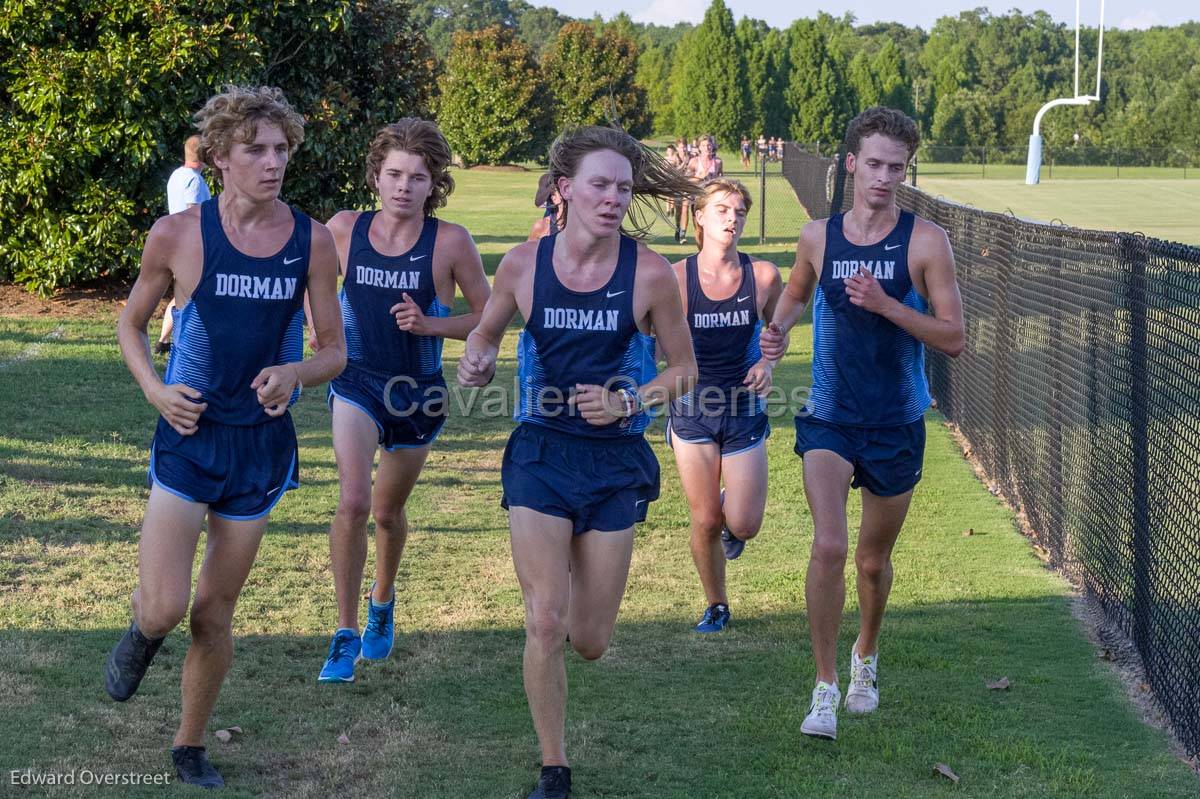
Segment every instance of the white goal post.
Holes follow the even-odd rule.
[[[1040,181],[1040,170],[1042,162],[1043,140],[1040,134],[1040,124],[1043,116],[1050,108],[1066,105],[1086,105],[1100,100],[1104,28],[1104,0],[1100,4],[1099,40],[1097,62],[1096,86],[1095,95],[1080,95],[1079,85],[1080,61],[1079,49],[1080,37],[1080,0],[1076,0],[1075,48],[1074,67],[1074,97],[1056,99],[1047,103],[1040,109],[1035,117],[1029,143],[1026,178],[1026,185],[1037,185]]]

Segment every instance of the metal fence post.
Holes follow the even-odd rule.
[[[1049,341],[1055,343],[1051,348],[1051,388],[1047,422],[1048,426],[1048,448],[1050,485],[1049,530],[1049,541],[1054,557],[1062,563],[1067,550],[1064,517],[1064,482],[1063,427],[1071,422],[1063,420],[1065,410],[1063,376],[1066,371],[1067,348],[1063,345],[1063,298],[1066,281],[1063,271],[1063,258],[1052,258],[1050,278],[1052,290],[1049,318]]]
[[[833,157],[835,170],[835,174],[833,190],[830,200],[828,215],[831,216],[842,212],[842,206],[844,201],[846,177],[847,175],[845,165],[844,154],[840,153],[835,153]]]
[[[1151,580],[1149,469],[1149,406],[1148,379],[1146,258],[1139,252],[1137,237],[1130,234],[1119,234],[1119,257],[1128,274],[1128,309],[1130,328],[1130,381],[1131,385],[1130,434],[1132,449],[1132,485],[1133,515],[1132,519],[1133,625],[1133,639],[1144,660],[1149,662],[1154,646],[1152,617],[1155,592]]]
[[[761,167],[759,171],[759,221],[760,225],[759,240],[760,245],[766,243],[766,193],[767,163],[765,157],[761,161]]]

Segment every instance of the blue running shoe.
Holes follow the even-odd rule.
[[[717,603],[708,607],[699,623],[695,626],[694,631],[700,633],[715,633],[724,630],[731,620],[731,615],[728,606],[722,603]]]
[[[207,757],[205,747],[183,746],[171,748],[171,756],[178,778],[186,784],[196,785],[208,789],[216,789],[224,787],[224,781],[219,772],[212,766]]]
[[[536,789],[529,795],[527,799],[569,799],[571,788],[571,771],[569,767],[561,766],[552,766],[548,767],[542,767]]]
[[[745,542],[733,535],[729,528],[726,525],[722,530],[720,538],[726,560],[733,560],[741,555],[745,547]],[[721,505],[723,507],[725,496],[725,490],[722,488],[720,496]]]
[[[359,634],[354,630],[347,628],[340,628],[335,633],[331,641],[327,659],[319,675],[318,682],[325,683],[354,682],[354,665],[361,651],[361,640]]]
[[[732,534],[730,530],[726,527],[722,531],[720,538],[722,546],[724,551],[724,555],[727,560],[733,560],[739,557],[742,553],[745,547],[745,542]]]
[[[376,604],[373,598],[373,587],[368,602],[368,619],[361,640],[361,658],[368,660],[379,660],[387,658],[393,646],[394,632],[395,591],[390,602],[383,605]]]

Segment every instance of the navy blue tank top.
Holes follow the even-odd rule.
[[[761,359],[759,340],[762,325],[758,316],[755,276],[750,256],[738,252],[743,276],[737,290],[727,298],[714,300],[705,295],[698,273],[697,256],[688,257],[685,265],[687,306],[687,318],[698,368],[698,377],[694,390],[674,401],[672,412],[681,415],[724,413],[737,416],[756,415],[764,410],[762,399],[742,383],[749,369]]]
[[[294,231],[279,253],[268,257],[252,257],[239,252],[226,237],[219,216],[218,197],[200,204],[204,264],[201,277],[186,306],[175,309],[173,343],[164,381],[169,384],[181,383],[200,392],[208,406],[202,418],[225,425],[247,426],[270,421],[250,384],[264,367],[302,361],[304,340],[304,298],[310,257],[311,221],[306,215],[292,207]],[[289,406],[299,398],[298,388],[289,399]]]
[[[613,390],[622,387],[635,388],[652,379],[656,373],[653,339],[639,331],[632,309],[637,257],[637,241],[622,235],[616,267],[607,285],[590,292],[576,292],[560,284],[552,260],[557,234],[541,238],[537,252],[530,313],[518,344],[518,376],[520,391],[513,419],[591,438],[609,438],[642,434],[650,419],[645,412],[604,426],[591,425],[567,401],[577,384],[601,385]]]
[[[435,217],[426,217],[419,237],[410,250],[398,256],[383,256],[370,243],[368,232],[376,211],[360,213],[354,224],[340,299],[349,362],[359,368],[387,377],[402,375],[425,381],[442,381],[442,341],[441,337],[416,335],[399,329],[390,310],[407,293],[427,317],[448,317],[451,309],[439,301],[434,283],[432,263],[438,223]]]
[[[882,241],[866,247],[850,243],[843,234],[843,215],[832,216],[827,222],[825,251],[813,306],[814,349],[811,393],[807,408],[817,419],[835,423],[867,427],[896,426],[920,420],[931,401],[924,366],[924,346],[919,340],[882,316],[853,305],[845,291],[845,280],[857,274],[860,266],[870,270],[887,294],[920,313],[927,313],[927,305],[914,286],[908,269],[908,251],[915,218],[910,212],[902,211],[897,225]]]

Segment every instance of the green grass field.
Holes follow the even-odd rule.
[[[1200,786],[1161,733],[1138,722],[1118,679],[1071,617],[1071,590],[1035,558],[1006,509],[980,485],[936,414],[931,413],[925,475],[895,555],[896,582],[881,644],[881,712],[864,719],[843,718],[837,743],[812,742],[799,734],[813,675],[802,589],[811,529],[787,415],[777,419],[769,447],[771,488],[764,530],[728,572],[735,625],[721,636],[701,638],[689,632],[704,606],[687,547],[687,510],[659,420],[649,434],[663,467],[663,495],[639,530],[628,590],[610,652],[595,664],[567,654],[570,691],[567,737],[579,797],[797,797],[801,796],[1194,797]],[[303,487],[280,502],[235,616],[236,659],[209,730],[239,725],[245,733],[226,745],[209,739],[210,754],[236,796],[521,797],[532,787],[539,757],[521,686],[522,608],[499,501],[499,465],[510,419],[451,416],[410,503],[411,536],[400,574],[399,642],[389,661],[361,667],[355,685],[319,687],[315,681],[336,618],[326,534],[338,496],[324,392],[313,387],[294,410],[300,440]],[[102,660],[128,619],[153,413],[124,370],[113,336],[116,309],[88,320],[0,316],[0,714],[0,795],[16,795],[9,771],[163,772],[178,715],[179,671],[188,640],[186,626],[172,633],[136,697],[124,706],[109,702],[101,686]],[[443,216],[473,230],[490,269],[537,216],[530,200],[536,174],[458,173],[459,189]],[[786,388],[807,384],[811,351],[806,328],[775,377]],[[788,262],[794,231],[753,253]],[[509,335],[497,382],[512,381],[515,336]],[[839,649],[846,653],[854,638],[852,589]],[[962,779],[957,786],[931,774],[934,764],[947,763]],[[80,789],[24,789],[20,795],[75,796]],[[163,790],[118,788],[103,796],[159,796]],[[451,373],[462,343],[447,342],[444,358]],[[1010,691],[988,691],[984,683],[1006,676]]]
[[[1040,185],[1028,186],[1023,182],[1023,171],[1020,179],[991,179],[918,176],[918,188],[932,195],[971,205],[983,210],[1009,211],[1021,217],[1048,222],[1054,221],[1081,228],[1138,232],[1153,237],[1200,246],[1200,180],[1143,179],[1095,180],[1044,180]]]
[[[1039,177],[1043,181],[1070,180],[1114,180],[1147,179],[1179,181],[1200,179],[1200,167],[1089,165],[1056,165],[1044,161]],[[918,177],[941,178],[970,178],[1025,181],[1026,165],[1023,160],[1018,163],[960,163],[918,162]]]

